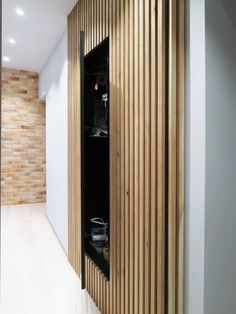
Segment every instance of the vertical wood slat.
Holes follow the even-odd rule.
[[[157,214],[156,218],[157,234],[157,247],[156,251],[157,271],[156,276],[157,274],[157,313],[162,313],[166,310],[164,299],[165,289],[164,291],[165,283],[164,278],[165,268],[165,259],[159,259],[159,255],[165,255],[165,215],[166,207],[165,198],[166,188],[165,190],[166,180],[165,170],[166,164],[165,156],[166,154],[165,147],[166,143],[165,138],[166,138],[165,129],[166,127],[165,122],[166,114],[165,110],[166,106],[166,70],[165,66],[166,62],[166,18],[166,2],[158,2],[157,12],[159,12],[158,16],[157,39],[157,52],[158,56],[157,69],[157,95],[158,99],[157,104],[157,165],[157,186],[162,185],[164,189],[158,189],[157,194]]]
[[[184,106],[185,100],[184,76],[185,74],[185,6],[183,1],[178,1],[177,13],[178,19],[177,23],[177,27],[178,31],[177,36],[178,40],[177,45],[178,49],[177,72],[177,114],[177,146],[178,150],[177,155],[177,209],[178,213],[177,228],[177,248],[178,260],[177,279],[178,283],[177,290],[178,295],[177,299],[178,303],[177,309],[179,314],[184,312],[184,194],[184,174],[185,176],[184,167],[184,130],[185,126],[184,122],[185,114],[184,115],[185,110]]]
[[[100,305],[100,309],[102,313],[104,312],[103,307],[102,296],[103,298],[103,288],[102,290],[103,285],[102,282],[103,278],[103,274],[100,272],[99,273],[99,300],[98,304]]]
[[[145,223],[144,226],[150,226],[151,222],[150,217],[150,187],[151,189],[150,180],[151,175],[150,166],[150,159],[151,154],[150,143],[151,136],[150,127],[150,117],[151,119],[150,110],[150,62],[151,58],[150,49],[150,1],[144,5],[144,52],[145,56],[144,63],[144,97],[145,101],[144,116],[144,153],[145,151],[144,160],[144,186],[145,190],[144,199],[144,219]],[[144,228],[144,293],[144,313],[150,313],[150,266],[151,262],[150,257],[151,257],[150,246],[150,228]]]
[[[94,6],[93,10],[94,14],[93,26],[94,42],[93,49],[97,44],[97,29],[96,25],[97,19],[96,20],[97,14],[97,5],[96,7],[97,0],[93,0]]]
[[[88,36],[89,38],[88,25],[89,20],[88,17],[88,1],[85,1],[85,31],[86,35],[85,40],[85,51],[86,55],[88,51]]]
[[[83,26],[82,31],[83,29],[86,33],[86,19],[87,21],[86,16],[86,5],[87,1],[83,1],[82,4],[82,8],[83,22]],[[86,37],[85,39],[85,44],[86,42]],[[85,50],[86,52],[86,48],[85,46]]]
[[[76,41],[74,41],[72,48],[72,67],[76,66],[75,65],[75,59],[76,59],[75,55],[76,45],[75,47]],[[76,166],[75,163],[75,159],[76,153],[75,155],[76,144],[74,139],[72,144],[73,148],[73,154],[72,169]],[[76,95],[73,95],[72,103],[73,109],[74,112],[75,110],[75,103]],[[72,124],[74,128],[75,126],[75,117],[72,116]],[[72,23],[73,23],[73,31],[76,32],[75,25],[75,18]],[[77,261],[76,256],[77,252],[75,250],[74,254],[75,252],[74,260],[75,258],[75,263],[77,266]],[[76,220],[76,210],[75,210],[73,219]],[[72,199],[73,203],[74,208],[75,206],[75,198]],[[73,84],[75,84],[75,77],[74,79],[75,73],[73,76]],[[74,245],[77,245],[76,239],[77,239],[76,235],[74,241],[75,239]],[[71,187],[75,190],[76,186]],[[73,91],[75,87],[73,85]],[[75,232],[76,234],[76,229]]]
[[[106,18],[105,29],[105,33],[106,37],[109,36],[110,25],[110,21],[109,20],[112,20],[112,16],[110,14],[111,12],[112,0],[108,1],[105,0],[105,4]],[[110,19],[109,18],[110,15]]]
[[[112,286],[110,286],[108,281],[106,281],[106,304],[107,310],[106,314],[112,313],[111,310],[111,303],[112,299],[110,297],[110,293],[111,289],[108,288]]]
[[[124,160],[125,154],[124,155],[125,147],[125,127],[124,123],[125,115],[124,90],[125,90],[124,79],[124,47],[125,49],[124,40],[125,35],[124,30],[124,0],[120,0],[120,12],[119,16],[120,24],[120,43],[119,47],[120,59],[120,89],[119,94],[120,96],[119,100],[120,114],[120,145],[120,176],[119,182],[120,186],[120,209],[119,207],[120,215],[120,275],[120,313],[124,314],[125,291],[124,268],[124,261],[125,257],[124,255],[125,245],[124,241],[125,233],[124,226],[125,222],[124,218],[125,208],[125,158]]]
[[[134,245],[134,255],[135,253],[134,260],[134,314],[139,313],[139,289],[138,289],[140,285],[139,280],[139,245],[140,247],[139,238],[139,218],[138,220],[139,215],[138,206],[139,188],[138,183],[139,185],[139,148],[138,144],[139,140],[138,132],[139,128],[139,108],[138,106],[139,96],[139,48],[138,41],[139,31],[138,27],[139,23],[139,12],[138,1],[134,1],[134,78],[135,82],[134,87],[134,139],[134,195],[134,241],[138,242],[138,244]]]
[[[72,182],[73,182],[72,174],[73,174],[72,170],[73,158],[72,131],[71,127],[69,127],[68,132],[68,208],[71,209],[73,208],[72,202],[73,196],[72,190],[73,186]],[[74,240],[74,229],[75,229],[72,224],[73,218],[73,211],[69,209],[68,216],[68,253],[71,264],[74,265],[74,251],[75,253],[74,247],[75,249]],[[72,55],[73,49],[72,42],[73,36],[72,23],[73,19],[72,18],[71,19],[72,13],[68,19],[68,71],[71,75],[72,73]],[[73,99],[73,86],[71,80],[70,83],[68,87],[68,101],[71,106]],[[72,119],[72,109],[73,108],[69,107],[68,114],[68,125],[71,125]]]
[[[106,37],[106,14],[108,13],[106,13],[108,9],[106,7],[107,1],[105,0],[103,0],[103,6],[102,10],[103,14],[102,18],[103,22],[103,39],[107,38]],[[105,16],[104,14],[105,11]]]
[[[102,41],[101,38],[102,31],[101,26],[101,1],[103,0],[97,0],[98,2],[98,22],[97,26],[98,34],[98,44]]]
[[[139,225],[139,314],[144,313],[144,257],[144,225],[145,227],[144,218],[144,163],[144,127],[145,129],[144,120],[144,107],[146,104],[144,96],[144,41],[144,5],[143,0],[139,0],[139,13],[138,17],[139,31],[139,62],[138,66],[139,86],[139,101],[138,105],[139,115],[139,173],[139,197],[138,201],[139,203],[138,207]]]
[[[125,233],[124,242],[124,256],[125,254],[124,263],[124,313],[129,314],[129,298],[130,300],[129,291],[129,240],[130,236],[129,229],[129,211],[130,213],[129,202],[130,195],[129,186],[129,166],[130,168],[129,161],[129,100],[128,102],[129,94],[129,89],[127,88],[129,83],[129,48],[129,8],[124,1],[123,5],[124,5],[124,58],[124,195],[125,199],[124,206],[124,235]]]
[[[89,259],[85,260],[85,266],[87,270],[87,274],[85,278],[85,285],[88,289],[89,292],[90,288],[90,280],[89,265],[89,260],[87,260]]]
[[[68,24],[69,30],[69,37],[68,35],[69,43],[69,70],[72,75],[69,79],[69,101],[71,105],[68,114],[70,121],[71,128],[69,132],[71,136],[69,139],[69,153],[70,157],[69,178],[69,208],[74,208],[74,210],[69,210],[69,259],[79,275],[80,269],[78,261],[80,257],[80,250],[76,250],[73,248],[78,247],[79,249],[79,240],[76,225],[76,220],[79,223],[80,216],[75,195],[78,195],[75,193],[78,183],[74,179],[74,170],[77,166],[78,161],[77,154],[78,143],[73,135],[73,129],[75,129],[77,125],[77,121],[75,112],[79,101],[78,96],[79,91],[76,85],[79,80],[77,72],[73,71],[73,68],[77,68],[78,62],[77,50],[78,44],[78,39],[74,39],[73,34],[77,33],[77,12],[78,7],[76,6],[74,10],[70,16],[70,23]],[[79,197],[80,200],[80,194]]]
[[[92,269],[92,280],[93,282],[92,283],[93,285],[92,296],[95,301],[95,287],[96,283],[95,276],[95,267],[93,267],[93,265],[91,265]],[[92,264],[92,262],[90,263]]]
[[[96,21],[96,26],[97,40],[96,45],[98,45],[100,41],[100,26],[99,28],[100,20],[100,0],[96,0],[96,18],[97,16]]]
[[[91,50],[93,49],[94,45],[94,25],[93,27],[94,23],[93,25],[94,21],[94,0],[91,0],[91,22],[90,20],[91,28],[90,27],[91,35]]]
[[[99,0],[100,4],[99,5],[99,29],[100,31],[99,42],[102,42],[103,38],[103,34],[102,19],[102,13],[103,15],[102,8],[102,1],[104,0]]]
[[[80,131],[79,119],[80,113],[79,106],[80,85],[79,68],[79,30],[85,30],[85,51],[89,52],[106,37],[110,37],[110,170],[111,186],[110,237],[111,241],[110,254],[111,268],[110,281],[107,281],[93,262],[86,257],[86,284],[89,292],[103,313],[116,314],[134,314],[139,313],[164,314],[165,259],[165,163],[168,162],[169,170],[169,225],[174,227],[169,235],[175,245],[168,244],[171,263],[167,271],[170,275],[169,289],[169,314],[182,314],[183,310],[183,259],[183,145],[183,104],[184,100],[183,79],[183,41],[183,0],[168,0],[172,7],[171,26],[171,33],[166,36],[166,16],[164,0],[94,0],[88,1],[80,0],[68,18],[69,76],[69,193],[69,258],[76,271],[80,274],[80,233],[78,227],[80,223],[80,197],[78,193],[80,185],[80,143],[77,138]],[[165,41],[167,37],[171,40],[170,73],[169,87],[172,91],[172,102],[168,103],[170,111],[169,130],[169,149],[172,157],[165,161],[165,107],[166,103],[165,92]],[[170,286],[175,286],[173,291]]]
[[[129,80],[128,84],[129,88],[129,101],[130,105],[129,110],[130,110],[129,121],[129,168],[130,171],[129,176],[129,188],[130,194],[129,192],[130,197],[129,206],[130,211],[129,224],[129,235],[130,233],[129,246],[130,251],[129,258],[129,263],[130,263],[128,271],[129,273],[129,292],[128,313],[130,314],[134,314],[134,238],[134,223],[135,219],[134,202],[134,161],[133,163],[134,155],[134,140],[133,136],[134,132],[134,75],[134,57],[133,59],[134,51],[134,1],[136,0],[131,0],[129,8],[130,9],[129,14],[130,27],[129,30],[129,41],[130,45],[129,54]]]
[[[103,275],[103,277],[102,286],[103,296],[102,300],[103,308],[103,313],[107,314],[105,313],[107,313],[106,300],[106,281],[104,277]]]
[[[116,91],[115,87],[116,63],[116,47],[115,26],[116,10],[115,8],[116,0],[111,0],[111,4],[109,9],[109,16],[111,17],[109,22],[110,36],[110,74],[109,72],[110,80],[110,147],[110,178],[116,178],[116,165],[115,161],[116,151],[116,104],[115,99]],[[115,313],[116,305],[116,297],[117,293],[116,286],[116,266],[117,260],[116,255],[117,251],[116,242],[116,196],[116,180],[113,180],[113,184],[110,182],[110,206],[113,210],[110,211],[110,220],[111,228],[110,239],[114,249],[110,249],[111,273],[111,287],[109,296],[110,300],[109,309],[110,313]]]
[[[121,210],[120,212],[121,204],[121,192],[120,187],[121,189],[120,183],[121,177],[120,179],[121,171],[121,135],[120,137],[121,129],[121,114],[120,101],[121,75],[120,71],[121,57],[120,51],[121,47],[120,42],[121,33],[120,31],[121,27],[120,18],[120,12],[121,0],[116,0],[116,23],[115,28],[117,45],[116,43],[116,76],[114,81],[116,90],[117,90],[116,95],[116,100],[115,100],[117,108],[116,109],[116,156],[117,154],[116,163],[116,170],[117,168],[116,175],[116,245],[117,251],[116,276],[117,280],[116,281],[116,308],[117,314],[121,312],[121,252],[121,216],[120,218]]]
[[[168,314],[173,314],[177,312],[176,303],[176,245],[177,223],[176,219],[177,215],[176,200],[176,186],[177,174],[176,159],[177,153],[176,130],[176,116],[177,110],[176,103],[177,91],[176,87],[177,82],[176,71],[177,54],[176,47],[176,31],[176,1],[169,0],[169,52],[169,97],[168,101],[169,109],[169,124],[168,128],[169,144],[168,151],[169,149],[168,160],[169,167],[168,190],[168,207],[169,219],[168,223],[169,227],[168,234],[168,275],[169,273],[168,280],[169,280],[168,287],[168,293],[169,301]]]
[[[80,75],[79,52],[80,48],[79,35],[76,41],[75,56],[76,60],[75,64],[75,68],[79,69],[75,74],[76,77],[75,80],[76,91],[75,96],[76,97],[75,104],[75,129],[79,129],[78,136],[75,140],[76,144],[75,145],[76,150],[75,157],[76,155],[75,167],[76,169],[80,167],[81,163],[80,148],[80,136],[81,138],[80,123],[81,119],[80,118],[80,109],[79,107],[81,90],[80,89]],[[77,201],[75,198],[76,214],[75,220],[81,222],[81,213],[79,203],[80,205],[81,199],[81,182],[77,181],[75,185],[75,192],[77,192]],[[79,19],[78,8],[77,6],[76,23],[75,27],[77,34],[79,30]],[[76,229],[76,238],[79,248],[81,243],[80,238],[80,229]],[[76,264],[77,264],[77,268],[80,269],[80,253],[81,255],[80,249],[77,253]]]
[[[110,18],[108,26],[111,31],[111,35],[109,39],[110,61],[109,79],[110,103],[110,143],[109,141],[110,147],[110,178],[114,177],[116,176],[115,161],[115,154],[116,156],[115,147],[116,144],[115,131],[116,126],[115,121],[115,115],[114,103],[110,100],[114,99],[115,91],[114,84],[111,82],[114,82],[115,66],[115,47],[114,28],[113,26],[115,10],[113,9],[115,0],[111,0],[111,3],[109,9],[109,14]],[[114,247],[112,251],[110,248],[110,262],[112,266],[110,270],[110,275],[111,281],[109,295],[109,305],[108,309],[109,313],[115,313],[114,308],[115,304],[116,292],[114,283],[115,281],[116,257],[116,247]],[[113,208],[113,210],[110,210],[110,226],[111,224],[110,233],[110,240],[115,246],[115,192],[116,186],[114,181],[112,186],[110,182],[110,208]]]
[[[96,45],[100,44],[99,43],[99,32],[100,30],[98,26],[99,26],[99,0],[96,0]]]
[[[171,259],[169,267],[170,269],[171,279],[174,283],[172,287],[169,302],[171,304],[169,313],[183,313],[183,284],[184,280],[183,275],[183,259],[184,255],[183,251],[184,229],[184,69],[184,13],[184,2],[171,0],[170,3],[170,21],[171,29],[169,41],[170,49],[169,62],[171,65],[170,71],[171,79],[169,83],[169,89],[173,88],[174,92],[169,102],[170,110],[174,108],[175,110],[171,117],[172,121],[172,129],[170,125],[169,133],[170,141],[172,141],[172,149],[174,154],[169,163],[169,167],[175,168],[175,173],[171,180],[176,179],[175,180],[170,187],[169,197],[169,201],[172,206],[172,211],[175,211],[176,217],[173,217],[169,224],[175,225],[175,233],[169,234],[170,239],[175,239],[175,247],[170,247],[170,251]]]
[[[157,302],[157,266],[157,224],[156,225],[157,218],[157,211],[153,209],[157,208],[156,185],[157,187],[157,108],[156,104],[157,94],[157,64],[153,65],[157,54],[157,22],[156,20],[157,4],[156,0],[151,0],[151,14],[150,18],[151,36],[150,58],[151,60],[151,80],[150,84],[151,92],[151,137],[151,179],[150,185],[151,201],[151,215],[150,234],[151,232],[150,247],[151,254],[150,256],[151,266],[150,271],[152,275],[150,279],[150,314],[154,314],[158,313]]]
[[[103,282],[105,282],[105,279],[103,274],[101,272],[100,275],[100,302],[101,312],[104,313],[104,308],[103,295],[104,291],[103,290]]]
[[[105,16],[106,18],[105,11],[106,13],[105,8],[105,0],[101,0],[101,20],[102,36],[102,40],[106,39],[105,38]]]
[[[98,307],[101,312],[102,309],[101,298],[102,294],[101,287],[101,277],[102,273],[100,271],[96,272],[98,273],[98,302],[97,300]]]

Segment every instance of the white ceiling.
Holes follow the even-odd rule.
[[[2,31],[2,55],[10,57],[10,62],[7,63],[3,61],[2,66],[7,67],[35,71],[40,72],[53,50],[57,42],[65,30],[67,21],[67,16],[73,8],[77,0],[3,0],[2,3],[3,8]],[[23,9],[25,14],[22,16],[17,16],[16,11],[17,7]],[[13,45],[8,42],[8,38],[14,38],[16,43]]]

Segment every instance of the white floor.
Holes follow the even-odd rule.
[[[45,205],[41,204],[30,205],[10,206],[2,207],[1,236],[1,314],[98,314],[100,313],[86,292],[80,289],[80,282],[67,260],[67,256],[60,245],[45,215]]]

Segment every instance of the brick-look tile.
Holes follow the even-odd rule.
[[[2,123],[1,146],[2,156],[1,173],[2,205],[22,204],[26,203],[45,202],[46,196],[45,157],[45,103],[38,100],[38,77],[37,73],[12,69],[2,69]]]

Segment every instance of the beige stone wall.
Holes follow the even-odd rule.
[[[38,100],[38,77],[37,73],[12,69],[2,69],[2,112],[1,157],[1,171],[2,205],[32,203],[45,201],[46,193],[45,166],[45,103]]]

